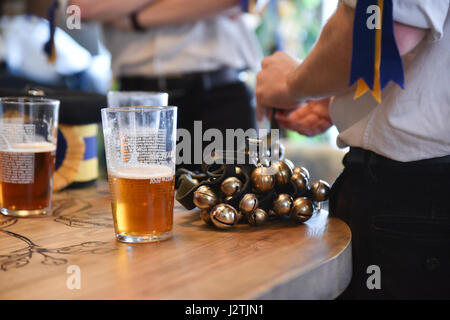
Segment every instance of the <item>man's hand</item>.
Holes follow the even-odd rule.
[[[257,82],[255,92],[256,98],[258,118],[261,122],[263,113],[271,114],[271,108],[291,109],[296,107],[300,103],[292,96],[288,86],[288,79],[290,75],[294,73],[300,62],[285,53],[278,52],[273,55],[264,59],[262,62],[262,69],[257,76]]]
[[[332,125],[332,121],[329,114],[329,105],[332,98],[326,98],[328,99],[315,100],[299,107],[293,111],[284,111],[275,113],[275,118],[282,127],[299,132],[300,134],[311,137],[326,132]]]

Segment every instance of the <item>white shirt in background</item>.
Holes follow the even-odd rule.
[[[213,71],[225,67],[230,67],[238,69],[254,69],[259,68],[262,57],[262,52],[253,31],[246,25],[242,16],[226,12],[215,17],[185,24],[152,28],[144,32],[136,32],[119,30],[110,26],[105,25],[104,29],[105,43],[112,55],[112,68],[115,76],[160,76],[177,75],[185,73]]]

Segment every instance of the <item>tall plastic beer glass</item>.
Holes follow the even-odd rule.
[[[102,119],[109,181],[115,230],[117,240],[125,242],[149,242],[163,240],[170,238],[172,234],[174,198],[174,190],[177,107],[114,107],[102,109]]]
[[[53,182],[53,175],[55,163],[57,131],[58,121],[59,101],[42,98],[18,97],[16,98],[0,98],[0,210],[2,214],[11,216],[24,217],[44,215],[50,213]]]

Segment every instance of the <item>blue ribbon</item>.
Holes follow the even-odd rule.
[[[358,0],[355,10],[353,33],[353,42],[350,81],[349,86],[353,85],[358,79],[363,78],[369,87],[373,90],[375,61],[375,44],[376,29],[368,29],[366,23],[368,17],[366,11],[369,5],[378,5],[378,0]]]
[[[405,89],[404,84],[404,72],[402,62],[396,42],[394,34],[393,7],[392,0],[385,0],[384,3],[382,37],[382,50],[380,72],[380,81],[382,91],[391,80],[398,84],[403,89]]]
[[[240,0],[240,4],[242,11],[247,12],[250,10],[250,0]]]
[[[353,43],[351,67],[350,80],[349,85],[353,84],[357,81],[362,78],[370,89],[374,90],[375,66],[376,38],[376,28],[370,30],[367,26],[367,20],[370,16],[367,12],[367,8],[372,5],[379,5],[378,0],[358,0],[356,5],[353,32]],[[379,75],[380,73],[380,85],[382,91],[391,80],[392,80],[404,89],[404,75],[402,62],[394,36],[393,5],[392,0],[384,0],[383,3],[381,39],[381,57]]]
[[[45,43],[44,48],[44,50],[47,55],[49,59],[51,59],[53,52],[54,41],[55,27],[56,29],[55,21],[55,17],[56,11],[59,5],[58,1],[56,0],[55,0],[49,8],[48,10],[49,30],[50,28],[49,36],[49,40]]]
[[[253,9],[257,8],[257,5],[263,6],[264,4],[264,2],[268,2],[269,0],[264,1],[260,0],[239,0],[240,6],[242,11],[247,12],[252,12]],[[276,3],[276,0],[275,1]]]

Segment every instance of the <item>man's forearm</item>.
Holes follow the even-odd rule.
[[[94,0],[72,0],[68,3],[79,6],[81,10],[81,15],[82,19],[91,20],[106,21],[110,21],[117,18],[127,15],[152,3],[156,1],[163,1],[161,0]]]
[[[319,98],[332,96],[349,90],[348,81],[349,83],[352,48],[352,36],[353,28],[354,10],[344,4],[340,4],[337,10],[325,26],[316,44],[311,52],[303,62],[291,75],[288,80],[288,89],[294,97],[300,100],[314,100]]]
[[[160,0],[150,5],[141,11],[138,16],[139,23],[144,27],[148,28],[152,27],[175,24],[181,24],[212,16],[225,10],[238,5],[239,0],[175,0]]]

